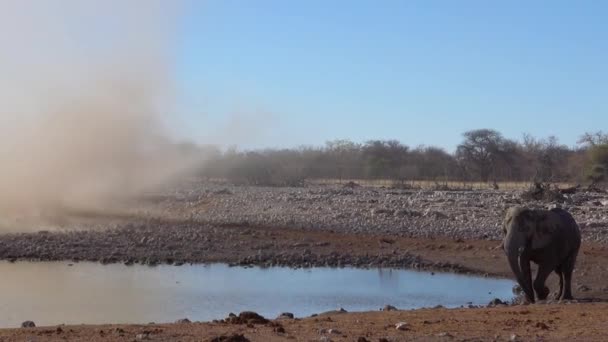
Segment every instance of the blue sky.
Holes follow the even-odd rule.
[[[477,128],[495,128],[510,138],[519,139],[525,132],[541,137],[556,135],[566,145],[574,145],[581,133],[607,128],[608,60],[608,1],[405,1],[338,0],[330,1],[231,0],[193,1],[188,3],[187,13],[180,23],[176,50],[177,80],[183,96],[177,121],[181,131],[199,142],[216,141],[250,147],[320,145],[328,140],[343,138],[359,141],[371,139],[397,139],[411,146],[422,144],[442,146],[451,152],[460,141],[464,131]]]

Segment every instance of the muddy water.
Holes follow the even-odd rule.
[[[298,316],[305,316],[342,307],[349,311],[377,310],[388,303],[402,309],[439,305],[451,307],[468,304],[487,304],[492,298],[510,299],[513,281],[461,276],[452,274],[433,274],[401,270],[379,269],[370,270],[317,268],[313,269],[262,268],[231,268],[225,265],[161,266],[154,267],[114,265],[104,265],[93,263],[14,263],[0,262],[0,327],[18,327],[22,321],[33,320],[38,325],[75,324],[172,322],[181,318],[205,321],[226,317],[228,313],[251,310],[272,318],[283,312],[291,312]]]

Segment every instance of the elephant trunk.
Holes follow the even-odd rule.
[[[530,262],[528,254],[529,253],[527,244],[523,236],[516,237],[509,233],[504,242],[504,249],[507,255],[510,267],[515,275],[517,281],[522,288],[529,302],[534,302],[534,292],[531,277],[531,272],[529,262]],[[521,241],[515,241],[517,240],[523,240]]]

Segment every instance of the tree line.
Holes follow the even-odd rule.
[[[568,147],[553,136],[541,139],[525,134],[520,141],[507,139],[498,131],[491,129],[477,129],[463,133],[463,140],[452,154],[441,148],[432,146],[420,146],[412,148],[396,140],[372,140],[362,143],[357,143],[347,140],[328,141],[324,146],[287,149],[271,149],[242,151],[232,148],[223,151],[216,147],[205,147],[206,161],[201,172],[206,177],[227,179],[234,182],[258,185],[295,185],[307,179],[384,179],[397,181],[422,180],[439,182],[444,181],[482,182],[494,183],[506,181],[525,182],[560,182],[600,184],[608,180],[608,135],[602,132],[586,133],[581,136],[576,147]]]

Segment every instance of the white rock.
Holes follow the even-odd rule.
[[[406,322],[400,322],[395,325],[395,326],[397,330],[404,331],[410,330],[410,327],[408,323]]]

